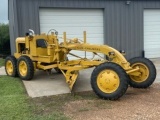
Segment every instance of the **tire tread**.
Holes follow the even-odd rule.
[[[26,62],[27,66],[27,71],[28,71],[26,76],[21,76],[20,72],[19,71],[19,66],[18,69],[18,73],[21,79],[25,80],[29,80],[28,81],[32,79],[34,75],[34,66],[32,60],[31,61],[30,57],[26,56],[22,56],[18,59],[17,66],[18,66],[20,62],[21,60],[22,62],[22,60]]]
[[[5,60],[5,71],[7,75],[13,77],[17,77],[18,76],[17,69],[17,59],[13,56],[12,55],[8,56]],[[6,64],[9,59],[12,63],[13,65],[14,70],[13,68],[13,74],[11,75],[8,74],[6,68]]]
[[[103,63],[96,67],[93,71],[91,77],[91,84],[92,88],[96,95],[103,99],[112,100],[116,100],[123,96],[125,93],[128,87],[128,77],[126,73],[122,67],[117,64],[110,62],[106,62],[108,63]],[[111,69],[115,71],[115,72],[119,72],[117,74],[119,75],[120,81],[120,87],[115,92],[110,94],[104,93],[98,88],[97,83],[97,77],[99,73],[103,70],[105,69]]]
[[[137,62],[137,63],[140,62],[144,64],[148,67],[149,71],[149,76],[146,81],[139,83],[138,83],[134,81],[129,77],[129,85],[134,88],[147,88],[151,85],[152,85],[155,80],[156,76],[157,72],[156,74],[156,69],[153,63],[149,59],[140,57],[136,57],[129,60],[129,61],[131,65]]]

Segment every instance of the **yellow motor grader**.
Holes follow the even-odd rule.
[[[86,42],[86,33],[84,30],[84,35],[83,41],[77,38],[71,39],[67,39],[65,31],[63,34],[63,42],[59,42],[58,32],[53,29],[46,34],[35,35],[33,30],[29,30],[25,37],[18,37],[16,40],[16,51],[13,56],[8,56],[5,61],[5,69],[8,76],[14,77],[19,76],[23,80],[30,80],[33,78],[35,70],[38,69],[47,71],[51,71],[54,68],[57,72],[61,72],[65,76],[66,82],[71,90],[72,90],[74,84],[78,76],[80,70],[86,69],[88,68],[95,67],[91,75],[91,85],[94,92],[101,98],[111,100],[115,100],[119,98],[124,95],[128,87],[128,83],[131,87],[138,88],[146,88],[150,86],[154,81],[156,77],[156,70],[154,65],[149,59],[138,57],[132,59],[127,61],[124,56],[124,51],[120,52],[113,48],[107,45],[98,45],[90,44]],[[87,59],[87,56],[83,57],[71,53],[72,50],[83,51],[88,52],[92,52],[94,56],[98,56],[102,59],[93,58],[91,59]],[[75,60],[68,60],[67,57],[68,54],[78,58]],[[103,54],[108,57],[106,59],[102,58],[99,54]]]

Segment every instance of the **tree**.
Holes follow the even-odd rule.
[[[0,23],[0,54],[5,55],[11,54],[10,53],[10,44],[9,29],[9,25],[7,24]]]

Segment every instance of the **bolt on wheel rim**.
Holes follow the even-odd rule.
[[[19,66],[19,71],[21,75],[22,76],[26,76],[27,72],[27,65],[24,61],[20,61]]]
[[[117,90],[120,84],[120,80],[118,75],[115,71],[111,70],[107,70],[109,69],[105,70],[104,70],[100,72],[97,78],[97,84],[99,89],[105,93],[112,93]]]
[[[12,75],[13,71],[13,65],[11,61],[9,61],[11,60],[7,61],[6,66],[7,73],[10,75]]]
[[[142,73],[138,76],[130,76],[130,77],[133,81],[137,82],[141,83],[139,82],[144,82],[149,76],[149,70],[147,66],[145,64],[141,63],[136,63],[132,65],[133,66],[130,66],[134,68],[139,67],[139,72]]]

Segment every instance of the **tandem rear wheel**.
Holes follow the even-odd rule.
[[[7,75],[13,77],[14,77],[18,76],[17,69],[17,59],[13,56],[8,56],[5,60],[5,70]]]
[[[19,75],[22,80],[31,80],[33,78],[34,74],[34,66],[32,60],[31,61],[30,57],[26,56],[22,56],[18,59],[17,66],[17,70]]]

